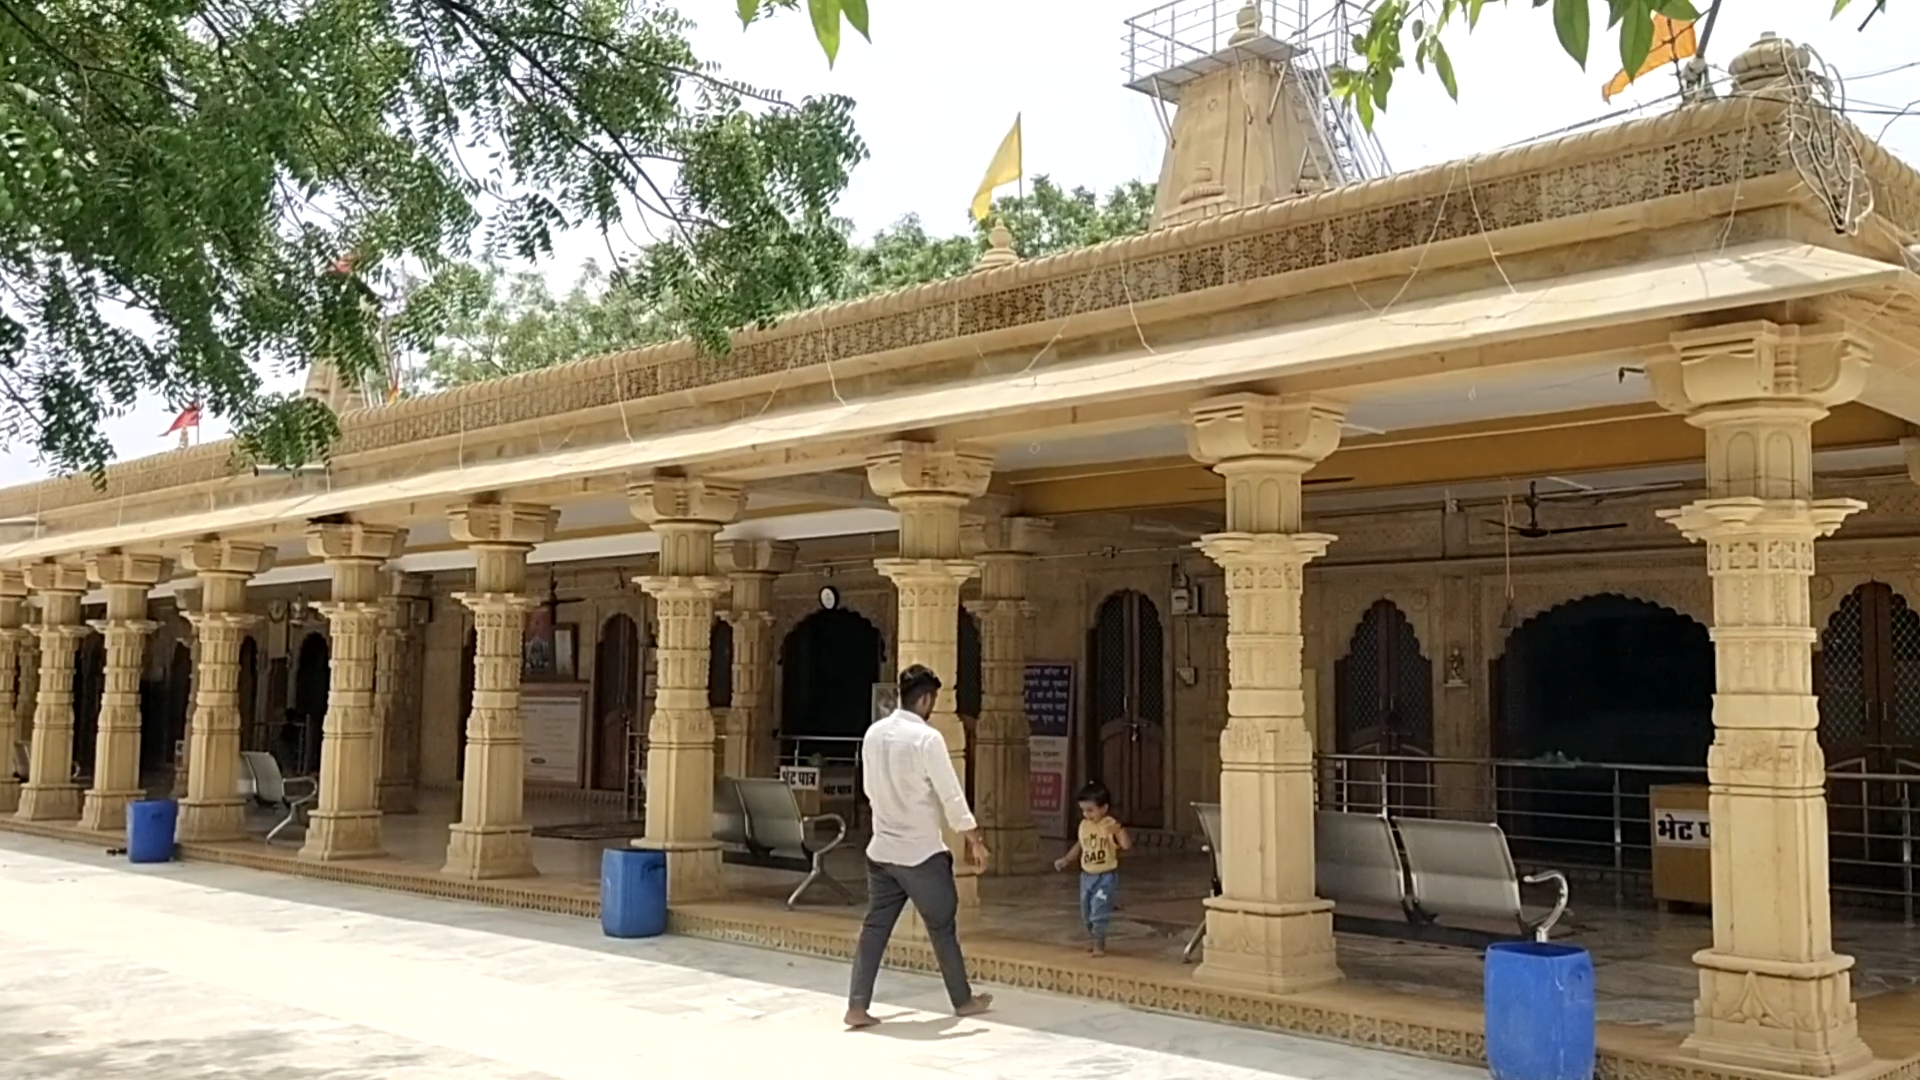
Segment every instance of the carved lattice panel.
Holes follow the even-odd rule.
[[[1822,682],[1819,707],[1822,740],[1831,748],[1856,746],[1866,740],[1869,726],[1869,703],[1863,594],[1868,585],[1842,599],[1822,636],[1821,668]]]
[[[1890,593],[1886,628],[1891,662],[1892,699],[1877,740],[1885,744],[1904,747],[1920,747],[1920,615],[1909,607],[1905,598],[1897,593]]]

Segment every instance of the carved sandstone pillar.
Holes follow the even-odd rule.
[[[164,577],[166,563],[158,556],[114,553],[88,558],[88,576],[106,591],[106,619],[91,625],[103,635],[106,649],[103,693],[98,718],[93,786],[85,793],[81,827],[103,832],[124,831],[127,804],[145,797],[140,775],[141,744],[140,685],[147,638],[159,624],[147,619],[148,591]]]
[[[0,570],[0,813],[10,814],[18,810],[21,781],[15,776],[14,747],[21,737],[24,727],[19,720],[18,710],[22,704],[16,692],[16,685],[21,673],[21,663],[32,635],[25,627],[29,595],[24,574],[17,570]]]
[[[956,772],[964,783],[966,775],[966,736],[956,710],[961,586],[978,572],[978,563],[962,556],[962,508],[987,491],[993,459],[990,452],[977,448],[898,441],[868,458],[868,478],[874,491],[888,500],[899,513],[898,556],[875,560],[876,570],[895,584],[897,592],[896,652],[899,671],[919,663],[933,670],[943,684],[930,724],[943,736]],[[948,835],[949,848],[953,849],[963,917],[977,914],[978,897],[975,871],[967,864],[957,836]],[[917,918],[909,922],[909,934],[919,926]]]
[[[719,544],[716,555],[731,584],[731,602],[725,617],[732,628],[732,705],[727,714],[723,758],[724,775],[740,777],[770,777],[778,774],[778,746],[775,738],[773,610],[773,583],[778,575],[793,570],[796,546],[785,541],[743,540]]]
[[[1047,521],[1030,518],[989,517],[980,527],[981,599],[972,606],[979,612],[982,656],[982,701],[975,731],[975,811],[990,852],[986,874],[1003,875],[1033,871],[1040,867],[1039,837],[1030,809],[1030,727],[1025,704],[1025,680],[1033,607],[1027,599],[1029,566],[1053,526]]]
[[[381,604],[381,626],[376,646],[374,705],[375,730],[382,732],[378,807],[385,813],[416,813],[416,758],[419,739],[419,668],[422,662],[420,626],[424,623],[426,580],[420,576],[394,573]]]
[[[1805,1076],[1831,1076],[1867,1062],[1871,1055],[1858,1034],[1849,973],[1853,959],[1833,952],[1830,918],[1828,823],[1810,654],[1817,635],[1810,616],[1809,583],[1814,570],[1814,544],[1865,505],[1853,499],[1814,499],[1810,431],[1832,406],[1855,397],[1866,378],[1866,347],[1842,330],[1755,322],[1688,332],[1672,339],[1677,355],[1647,366],[1655,397],[1707,433],[1706,497],[1663,515],[1692,540],[1705,542],[1714,598],[1713,637],[1716,652],[1715,737],[1708,756],[1714,941],[1694,957],[1701,978],[1694,1033],[1686,1044],[1704,1059],[1734,1067]]]
[[[383,732],[376,721],[374,698],[378,637],[384,616],[385,564],[399,554],[405,540],[404,530],[358,523],[315,523],[307,529],[309,552],[326,560],[331,580],[329,601],[317,606],[329,621],[331,631],[328,700],[324,723],[317,799],[299,857],[327,861],[382,855],[378,793]]]
[[[713,721],[708,699],[711,628],[715,600],[728,586],[716,570],[714,537],[739,511],[744,501],[740,487],[711,479],[658,475],[631,488],[629,505],[636,517],[648,524],[660,541],[658,574],[635,580],[654,600],[657,625],[657,687],[654,711],[648,723],[647,775],[644,846],[664,851],[668,860],[668,892],[671,903],[712,897],[723,890],[720,846],[712,839]]]
[[[1228,721],[1221,737],[1221,896],[1208,899],[1205,961],[1196,974],[1203,983],[1282,994],[1338,981],[1330,905],[1315,896],[1313,743],[1303,691],[1302,585],[1305,565],[1324,552],[1334,536],[1302,532],[1301,477],[1337,446],[1344,414],[1324,402],[1244,394],[1204,401],[1190,412],[1189,442],[1194,458],[1211,465],[1226,481],[1226,530],[1203,538],[1198,547],[1223,568],[1228,609]]]
[[[526,558],[533,547],[551,535],[559,513],[547,507],[518,504],[473,503],[455,509],[451,516],[453,537],[471,548],[476,562],[474,591],[454,596],[472,611],[475,631],[474,693],[467,738],[460,821],[452,826],[445,873],[472,880],[535,876],[529,828],[524,819],[523,722],[519,706],[526,610],[536,602],[526,591]]]
[[[80,788],[73,780],[74,705],[73,688],[77,643],[91,631],[81,622],[81,601],[86,588],[86,574],[80,566],[47,562],[27,567],[26,579],[30,589],[39,595],[41,604],[39,689],[33,721],[28,779],[21,792],[17,816],[24,820],[59,821],[78,819],[81,808]]]
[[[186,615],[196,632],[193,679],[193,712],[189,723],[186,792],[180,807],[179,838],[184,841],[217,842],[244,838],[244,802],[238,792],[241,716],[238,688],[240,651],[247,629],[259,620],[247,612],[246,589],[249,578],[272,567],[274,549],[264,544],[210,539],[188,545],[181,564],[200,578],[200,598],[195,610]]]

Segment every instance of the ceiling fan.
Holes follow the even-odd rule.
[[[1513,535],[1527,539],[1538,539],[1552,536],[1627,528],[1627,522],[1619,522],[1550,528],[1542,526],[1539,521],[1539,511],[1542,500],[1537,491],[1537,482],[1530,482],[1526,496],[1522,500],[1528,511],[1528,520],[1524,525],[1511,521],[1511,515],[1505,520],[1486,519],[1487,524],[1502,528]]]
[[[557,572],[550,567],[549,572],[549,588],[547,597],[537,606],[547,611],[550,622],[557,615],[559,608],[565,605],[584,602],[578,599],[562,599],[559,595],[557,589]]]

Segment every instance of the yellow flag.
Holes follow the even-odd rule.
[[[1018,180],[1023,176],[1021,119],[1017,113],[1014,124],[999,146],[973,199],[971,210],[976,221],[984,221],[991,208],[992,195],[995,188]]]
[[[1663,65],[1676,62],[1695,55],[1697,44],[1693,21],[1676,22],[1663,15],[1656,14],[1652,16],[1653,28],[1653,45],[1638,71],[1630,75],[1622,69],[1602,88],[1603,101],[1608,101],[1626,89],[1631,82]]]

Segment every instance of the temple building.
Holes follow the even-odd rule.
[[[99,842],[148,791],[176,794],[182,856],[449,897],[590,915],[600,841],[665,850],[675,931],[840,957],[859,923],[822,895],[782,904],[793,878],[735,864],[715,830],[718,778],[787,778],[804,808],[861,823],[853,750],[899,668],[927,663],[947,681],[934,718],[971,789],[994,859],[964,880],[970,955],[984,978],[1460,1061],[1483,1060],[1475,953],[1346,932],[1315,813],[1500,824],[1519,876],[1556,868],[1570,879],[1565,934],[1601,964],[1603,1077],[1920,1077],[1913,843],[1920,751],[1920,175],[1835,113],[1795,45],[1767,37],[1733,59],[1730,82],[1643,119],[1399,174],[1327,104],[1317,57],[1252,4],[1199,43],[1180,37],[1128,75],[1169,118],[1156,228],[1083,251],[1025,260],[1005,232],[970,276],[823,308],[736,336],[726,356],[665,344],[376,406],[319,373],[311,391],[342,407],[340,443],[324,469],[257,473],[215,442],[0,492],[0,747],[20,747],[0,782],[0,828]],[[1072,948],[1073,910],[1038,872],[1065,848],[1074,788],[1099,778],[1142,840],[1110,959]],[[297,825],[266,841],[257,758],[316,788]],[[1667,857],[1696,859],[1699,914],[1653,912]],[[1219,808],[1213,896],[1198,806]],[[894,959],[928,967],[926,946],[907,940]]]

